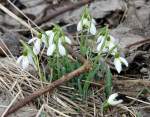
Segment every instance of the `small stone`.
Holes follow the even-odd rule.
[[[2,35],[0,35],[0,48],[1,46],[0,51],[0,56],[6,56],[5,53],[9,55],[10,53],[8,52],[8,48],[9,50],[10,51],[12,55],[16,56],[19,55],[19,50],[20,46],[19,41],[21,38],[19,34],[15,33],[6,33]]]
[[[140,72],[143,73],[144,73],[148,72],[147,68],[141,68]]]

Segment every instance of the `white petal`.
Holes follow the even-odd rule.
[[[47,50],[47,56],[51,56],[56,48],[55,44],[52,44],[52,46],[51,44]]]
[[[62,38],[59,38],[58,41],[58,45],[61,44],[62,44]]]
[[[96,24],[96,23],[95,19],[92,19],[91,21],[95,26]]]
[[[53,42],[54,38],[54,33],[50,33],[52,34],[49,36],[49,44],[50,46]]]
[[[121,62],[119,58],[115,58],[114,63],[116,69],[118,73],[120,73],[122,69]]]
[[[27,56],[24,56],[22,60],[22,68],[25,69],[28,67],[29,63],[29,61]]]
[[[123,102],[123,100],[121,99],[116,101],[111,102],[111,105],[114,106],[119,104]]]
[[[78,25],[77,23],[77,31],[81,31],[82,29],[82,21],[79,21]]]
[[[35,54],[35,55],[39,54],[41,46],[41,43],[39,39],[35,41],[37,42],[34,43],[33,51]]]
[[[114,48],[115,50],[115,44],[113,42],[109,42],[108,45],[109,51],[113,49]]]
[[[53,39],[55,34],[53,33],[55,32],[51,32],[49,35],[49,37],[52,41]]]
[[[23,56],[20,56],[17,60],[17,64],[21,64],[22,62]]]
[[[54,33],[52,30],[47,31],[45,32],[47,36],[49,36]]]
[[[46,40],[47,40],[46,34],[42,34],[42,35],[41,39],[44,44],[47,45],[48,45]]]
[[[61,56],[62,56],[66,55],[66,51],[64,47],[60,42],[58,45],[58,49]]]
[[[105,40],[105,37],[100,35],[97,40],[97,43],[101,43],[100,42]]]
[[[28,41],[28,45],[29,44],[33,42],[39,38],[36,37],[34,37]]]
[[[121,62],[124,63],[128,68],[128,63],[126,59],[122,57],[120,57]]]
[[[108,99],[108,102],[114,100],[115,100],[118,95],[118,93],[114,93],[110,95]]]
[[[99,44],[98,43],[97,50],[97,51],[101,51],[99,50],[101,49],[103,44],[104,44],[105,40],[104,36],[100,36],[97,41]],[[103,48],[104,50],[105,46],[105,44]],[[101,43],[99,43],[99,42],[100,42]]]
[[[114,43],[116,42],[116,40],[113,36],[109,35],[111,40],[110,41]]]
[[[66,36],[65,37],[65,41],[69,44],[71,44],[72,43],[70,39]]]
[[[104,45],[104,48],[102,50],[103,53],[108,53],[109,52],[108,47],[107,49]]]
[[[30,64],[34,65],[35,64],[33,60],[32,54],[29,54],[28,56],[28,60]]]
[[[110,105],[114,106],[123,102],[123,100],[119,99],[121,100],[116,100],[116,98],[118,95],[118,93],[113,93],[115,94],[110,95],[107,101]]]
[[[103,42],[100,42],[97,47],[97,51],[100,51],[103,44]]]
[[[96,28],[94,24],[92,23],[91,22],[90,29],[90,33],[94,35],[96,34]]]

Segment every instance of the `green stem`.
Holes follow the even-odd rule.
[[[35,60],[37,61],[35,61],[37,68],[38,74],[40,78],[41,81],[45,81],[46,80],[43,75],[41,71],[41,70],[38,57],[36,55]]]
[[[57,62],[57,69],[58,79],[60,76],[60,69],[59,60],[59,56],[58,51],[56,56]]]

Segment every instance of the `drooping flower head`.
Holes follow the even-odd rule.
[[[33,51],[35,55],[38,55],[40,51],[41,47],[42,41],[41,39],[37,37],[34,37],[28,41],[28,45],[29,44],[33,43]]]
[[[109,34],[108,29],[109,28],[105,27],[102,29],[101,30],[98,34],[99,35],[97,39],[97,52],[107,53],[111,53],[109,54],[114,55],[117,51],[117,47],[116,49],[117,45],[116,40],[113,36]]]
[[[34,56],[32,51],[30,47],[22,41],[21,42],[23,46],[23,53],[17,60],[17,64],[18,64],[22,67],[20,68],[27,69],[29,65],[32,65],[36,68],[33,58],[33,56]]]
[[[103,111],[105,111],[111,106],[118,106],[116,105],[123,103],[126,99],[127,101],[126,95],[118,93],[114,93],[110,95],[106,101],[105,100],[102,107]]]
[[[122,103],[123,101],[123,99],[118,99],[119,95],[118,93],[113,93],[115,94],[111,94],[108,99],[107,102],[109,105],[114,106],[115,106]]]
[[[126,59],[122,57],[117,53],[115,55],[114,64],[117,71],[119,74],[122,70],[122,63],[127,67],[128,67],[128,63]]]
[[[42,41],[45,45],[47,48],[49,44],[49,39],[53,39],[54,37],[54,32],[49,30],[48,31],[42,32],[42,36],[41,37]]]
[[[81,31],[85,30],[89,32],[93,35],[97,34],[96,33],[96,26],[95,28],[96,22],[92,17],[89,12],[87,7],[86,6],[83,12],[80,20],[78,24],[77,25],[77,31]]]
[[[116,51],[117,53],[116,43],[115,45],[116,41],[115,43],[115,38],[114,37],[110,35],[106,36],[100,35],[97,40],[97,45],[98,43],[97,48],[98,53],[100,51],[102,51],[103,53],[107,53],[111,51],[111,53],[113,56]]]
[[[57,52],[62,56],[66,55],[66,50],[64,46],[62,45],[65,43],[71,44],[71,40],[66,36],[65,35],[61,28],[59,26],[55,25],[53,29],[54,30],[49,31],[49,36],[48,34],[49,38],[49,43],[48,44],[47,55],[49,56],[54,55],[52,54],[56,51]]]
[[[46,34],[47,32],[43,34],[42,33],[38,33],[37,37],[34,37],[29,40],[28,43],[29,44],[33,43],[33,51],[35,55],[38,55],[40,52],[42,44],[42,43],[46,44],[44,45],[47,46],[47,42],[48,42]]]

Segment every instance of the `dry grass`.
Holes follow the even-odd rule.
[[[102,112],[101,111],[103,95],[103,86],[99,88],[95,86],[92,91],[92,95],[87,98],[87,100],[82,100],[79,95],[73,87],[68,87],[64,85],[59,88],[56,89],[51,95],[48,93],[40,97],[32,102],[32,104],[31,104],[26,107],[31,107],[32,111],[36,114],[32,115],[33,116],[39,117],[42,113],[49,117],[68,117],[77,116],[96,117],[104,116]],[[0,92],[4,92],[8,95],[6,96],[11,96],[9,104],[0,104],[0,109],[4,110],[3,111],[0,115],[4,115],[7,111],[11,105],[12,105],[18,100],[24,98],[40,88],[50,83],[45,82],[41,82],[36,75],[37,74],[32,74],[27,71],[23,71],[16,63],[15,58],[10,52],[9,55],[5,54],[7,55],[7,58],[1,58],[0,61]],[[127,113],[131,116],[136,116],[136,106],[134,107],[129,107],[121,105],[119,108],[114,108],[113,110],[109,110],[105,115],[106,116],[114,116],[117,112],[117,115],[123,115]],[[22,24],[35,32],[33,28],[18,17],[10,12],[6,12],[17,20],[19,20]],[[142,106],[137,109],[142,108],[150,108],[148,107]],[[34,71],[32,68],[28,71]],[[26,109],[25,109],[24,111],[30,111]]]
[[[90,97],[87,101],[83,101],[79,98],[76,98],[73,102],[71,99],[72,95],[73,97],[75,92],[74,88],[65,86],[61,86],[61,88],[55,90],[52,95],[48,95],[50,94],[48,93],[40,97],[36,100],[32,104],[40,110],[37,113],[38,116],[43,111],[50,116],[58,115],[68,117],[68,115],[77,115],[81,114],[93,117],[93,114],[97,114],[100,109],[99,104],[100,106],[100,100],[98,96],[94,94],[94,90],[93,92],[93,96]],[[11,95],[12,99],[9,105],[2,105],[0,106],[5,108],[5,112],[4,110],[3,115],[9,108],[12,105],[18,100],[21,99],[42,87],[48,84],[49,83],[43,82],[42,82],[37,78],[32,75],[26,71],[24,71],[18,67],[13,59],[6,57],[8,58],[1,59],[0,62],[0,86],[2,91],[5,91]],[[77,113],[77,108],[80,111],[78,112]]]

